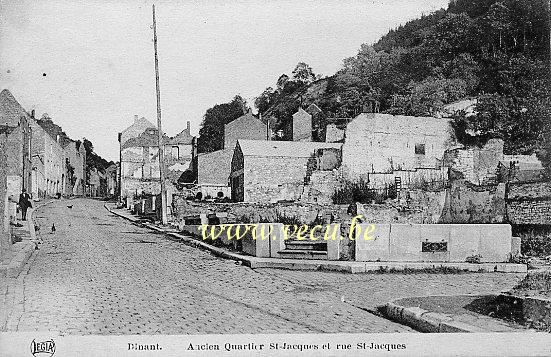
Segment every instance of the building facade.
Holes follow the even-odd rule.
[[[36,121],[31,120],[31,128],[33,132],[32,141],[32,156],[39,159],[32,161],[38,164],[32,168],[38,172],[33,177],[37,178],[36,185],[33,184],[33,195],[40,197],[54,196],[58,194],[65,194],[66,183],[65,168],[65,153],[59,142],[48,134]]]
[[[397,170],[437,169],[442,168],[442,163],[445,150],[452,148],[456,145],[449,119],[426,117],[398,116],[375,113],[362,113],[355,118],[346,126],[342,151],[342,163],[346,171],[351,177],[356,178],[369,173],[385,173]]]
[[[329,149],[341,149],[341,144],[311,142],[240,140],[239,139],[232,158],[230,176],[232,192],[232,200],[240,202],[263,202],[294,201],[299,200],[303,193],[304,188],[310,174],[315,170],[317,163],[316,155],[318,150]]]
[[[80,141],[66,140],[64,143],[63,147],[65,159],[65,184],[64,195],[71,195],[80,196],[84,195],[85,187],[85,175],[86,153],[84,147]]]
[[[113,196],[118,194],[118,187],[119,177],[118,179],[119,168],[118,164],[113,164],[106,168],[105,173],[106,182],[107,188],[107,195],[109,196]]]
[[[231,171],[231,163],[237,141],[241,139],[256,140],[270,140],[268,124],[258,118],[249,110],[247,113],[224,126],[224,149],[212,152],[199,154],[197,158],[198,176],[198,184],[203,196],[209,196],[218,197],[221,192],[225,198],[231,195],[231,187],[229,183],[229,178]]]
[[[11,129],[10,127],[4,126],[0,126],[0,221],[0,257],[11,247],[11,237],[9,229],[8,199],[7,190],[7,161],[6,148],[7,136],[6,131]]]
[[[4,131],[6,138],[7,192],[10,197],[16,200],[23,188],[32,193],[32,177],[31,170],[32,166],[31,157],[32,140],[33,134],[31,127],[32,121],[30,117],[8,90],[3,90],[0,94],[0,124],[6,127]]]
[[[121,198],[132,197],[143,193],[152,194],[156,194],[160,193],[160,175],[158,145],[158,130],[154,127],[149,127],[138,136],[129,138],[125,142],[121,144]],[[181,132],[172,138],[165,136],[163,137],[164,145],[164,161],[167,182],[175,184],[183,172],[189,168],[192,162],[194,150],[194,138],[190,133],[190,124],[188,121],[186,129]]]
[[[224,149],[229,149],[233,151],[234,148],[238,139],[261,140],[268,140],[268,125],[251,113],[250,109],[246,114],[225,125],[224,128]]]
[[[303,109],[299,108],[297,112],[293,114],[292,118],[293,128],[293,141],[302,141],[309,142],[313,141],[312,130],[312,115],[307,112]]]

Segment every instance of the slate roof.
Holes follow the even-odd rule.
[[[331,148],[340,149],[343,145],[339,143],[311,142],[285,141],[272,141],[250,140],[239,139],[238,144],[244,156],[275,157],[292,157],[296,158],[303,157],[310,157],[317,149]]]
[[[28,113],[24,109],[17,101],[14,97],[9,90],[5,89],[0,92],[0,124],[7,124],[13,126],[18,125],[21,116],[29,117]]]

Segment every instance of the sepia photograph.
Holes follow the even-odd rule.
[[[551,0],[87,0],[0,0],[0,356],[551,356]]]

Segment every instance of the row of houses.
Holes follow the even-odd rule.
[[[299,108],[292,118],[292,140],[282,142],[280,136],[271,130],[272,118],[254,115],[250,110],[224,127],[224,147],[219,151],[197,154],[195,137],[191,136],[189,126],[175,137],[164,137],[165,161],[170,182],[175,183],[187,168],[197,172],[196,189],[205,197],[227,197],[237,202],[309,201],[329,203],[332,193],[345,181],[364,181],[375,189],[396,185],[401,188],[418,187],[428,184],[448,181],[451,175],[458,175],[473,184],[478,185],[494,182],[506,174],[508,179],[539,179],[545,170],[535,156],[518,155],[512,156],[503,154],[503,141],[495,139],[482,148],[467,148],[457,142],[451,123],[445,112],[437,117],[417,117],[376,113],[362,113],[353,118],[323,118],[323,112],[317,105],[312,104],[305,108]],[[121,159],[121,177],[122,197],[136,196],[142,193],[155,194],[160,193],[157,128],[151,122],[136,116],[133,124],[119,135]],[[174,185],[169,185],[169,190],[176,191]],[[322,122],[329,122],[324,128]]]
[[[6,150],[2,150],[2,155],[6,156],[7,170],[5,179],[7,184],[7,196],[16,200],[23,188],[36,200],[49,196],[58,196],[83,195],[85,191],[85,176],[86,154],[82,143],[55,132],[52,128],[56,127],[46,114],[40,119],[35,118],[35,111],[27,112],[8,90],[4,89],[0,94],[0,130],[3,134],[2,138],[6,143]]]

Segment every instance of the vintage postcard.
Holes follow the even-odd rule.
[[[0,0],[0,356],[550,356],[551,350],[551,0],[295,0],[121,0]]]

